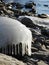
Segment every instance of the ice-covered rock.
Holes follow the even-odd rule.
[[[25,25],[26,25],[25,23],[29,21],[30,23],[29,24],[32,27],[34,23],[35,25],[42,26],[42,27],[46,27],[49,28],[49,19],[48,18],[44,18],[44,19],[43,18],[33,17],[32,16],[21,16],[19,18],[20,21],[22,21],[22,24],[24,22]],[[23,19],[23,22],[22,19]],[[27,20],[25,21],[25,20]],[[25,19],[26,18],[26,19]],[[32,25],[31,24],[32,24]]]
[[[32,42],[32,34],[31,34],[31,31],[25,25],[21,24],[18,20],[14,20],[15,19],[7,18],[7,17],[2,17],[0,16],[0,48],[5,48],[7,45],[13,45],[14,43],[15,47],[14,47],[14,52],[13,52],[13,48],[12,48],[12,51],[13,53],[15,52],[16,55],[16,45],[18,45],[18,50],[17,50],[19,55],[22,52],[22,55],[24,55],[25,53],[27,53],[27,55],[31,55],[31,42]],[[22,48],[20,49],[19,46],[21,47],[22,46]],[[5,49],[6,50],[5,53],[6,53],[7,49]],[[21,45],[21,44],[23,44]],[[11,51],[10,52],[11,53]],[[20,45],[19,44],[20,44]],[[12,46],[13,47],[13,46]],[[19,50],[19,51],[18,50]]]

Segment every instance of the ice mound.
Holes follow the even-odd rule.
[[[11,19],[12,18],[2,17],[0,15],[0,48],[3,47],[4,47],[8,44],[12,44],[10,45],[14,44],[15,45],[21,43],[22,43],[22,52],[23,50],[22,54],[25,54],[25,50],[24,52],[25,49],[25,45],[26,46],[28,51],[28,55],[31,55],[31,48],[32,36],[31,32],[26,26],[22,24],[17,20]]]

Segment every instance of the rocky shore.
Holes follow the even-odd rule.
[[[49,65],[49,26],[48,28],[49,24],[49,19],[48,15],[44,14],[40,15],[41,14],[36,15],[36,8],[35,10],[36,4],[33,2],[29,2],[24,5],[21,5],[23,4],[12,2],[14,3],[9,3],[5,4],[4,2],[0,2],[0,16],[8,17],[19,20],[22,24],[27,25],[25,26],[31,30],[33,39],[32,46],[31,51],[32,49],[32,53],[31,57],[25,56],[22,58],[23,57],[19,58],[18,58],[14,56],[12,56],[16,58],[13,58],[9,56],[2,54],[0,54],[0,65]],[[24,17],[26,16],[32,16],[30,17]],[[45,28],[43,25],[43,24],[46,26]],[[19,17],[22,16],[21,18]],[[18,59],[20,60],[17,60]]]

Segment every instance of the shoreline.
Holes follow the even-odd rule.
[[[29,12],[28,11],[22,11],[23,9],[21,9],[22,8],[22,4],[19,3],[19,5],[16,3],[5,4],[5,3],[3,4],[2,2],[0,3],[0,16],[9,17],[9,18],[12,18],[16,20],[18,20],[23,24],[32,32],[32,37],[34,38],[32,40],[33,42],[32,42],[31,50],[32,50],[32,54],[31,57],[28,56],[26,56],[23,58],[26,64],[26,65],[32,65],[33,64],[33,65],[36,65],[37,64],[37,65],[40,65],[40,64],[43,65],[44,64],[44,65],[48,65],[49,64],[49,52],[48,51],[49,50],[49,27],[48,26],[49,26],[49,15],[46,14],[42,14],[42,15],[36,15],[36,13],[35,13],[36,11],[34,10],[34,8],[32,9],[33,6],[37,6],[34,4],[33,3],[28,3],[27,5],[25,5],[25,7],[28,7],[26,8],[27,9],[27,8],[31,8],[31,10]],[[16,10],[14,9],[14,7],[12,6],[13,5],[15,6],[15,4],[17,5],[18,8],[16,8]],[[22,21],[23,17],[26,17],[26,19],[25,19]],[[22,61],[23,62],[23,60],[20,59],[20,63]],[[43,25],[48,27],[48,28],[45,27],[43,27]],[[30,4],[30,6],[28,4]],[[27,22],[26,24],[25,22]],[[29,24],[28,21],[29,21]],[[15,56],[12,56],[15,57]],[[19,17],[21,17],[19,18]],[[27,18],[29,18],[27,19]],[[31,19],[29,20],[29,19]],[[42,64],[42,63],[44,63]],[[33,4],[33,5],[32,5]],[[48,52],[48,53],[47,52]],[[22,57],[21,57],[22,58]],[[38,61],[37,61],[38,60]]]

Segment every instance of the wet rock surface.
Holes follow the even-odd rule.
[[[28,3],[25,5],[19,3],[11,2],[13,3],[8,3],[0,2],[0,15],[4,15],[2,14],[9,16],[7,17],[12,17],[10,18],[14,17],[18,17],[24,15],[29,15],[29,16],[36,12],[35,7],[34,1],[33,3]],[[27,10],[28,7],[30,9]],[[30,4],[30,5],[29,6],[29,4]],[[27,5],[27,8],[26,7]]]
[[[0,65],[10,65],[10,64],[12,65],[13,64],[13,65],[26,65],[27,64],[27,65],[49,65],[49,29],[41,26],[35,25],[34,23],[32,23],[32,21],[30,19],[24,18],[24,19],[22,19],[21,23],[22,23],[27,26],[26,27],[28,27],[31,30],[32,33],[32,37],[33,37],[32,47],[31,50],[32,50],[32,54],[30,58],[29,56],[25,56],[22,58],[22,57],[20,57],[18,58],[18,56],[17,57],[14,55],[13,56],[18,59],[21,60],[20,62],[18,61],[18,64],[17,64],[17,60],[14,60],[14,61],[12,59],[11,60],[9,58],[11,58],[11,57],[2,54],[0,54]],[[23,5],[18,3],[13,2],[13,3],[7,3],[6,5],[5,3],[2,2],[0,2],[0,16],[10,17],[10,18],[17,19],[19,16],[22,16],[22,15],[33,16],[35,17],[34,15],[35,15],[35,13],[36,12],[33,6],[36,6],[36,4],[33,3],[29,3],[27,5]],[[38,17],[40,17],[40,18],[47,18],[47,16],[43,14],[43,15],[40,15],[40,16],[38,15]],[[23,8],[26,8],[26,9],[28,8],[32,10],[29,10],[29,12],[24,10],[22,11]],[[47,5],[43,5],[47,7]],[[1,58],[3,59],[1,60]],[[21,61],[23,61],[22,63]],[[23,64],[26,63],[26,64]],[[29,5],[29,4],[31,4]],[[24,22],[24,21],[26,21]],[[6,59],[8,59],[6,60]],[[25,62],[23,63],[23,62]],[[11,63],[13,63],[11,64]],[[31,21],[31,22],[30,22]]]
[[[38,14],[38,17],[42,18],[46,18],[49,17],[45,14]]]

